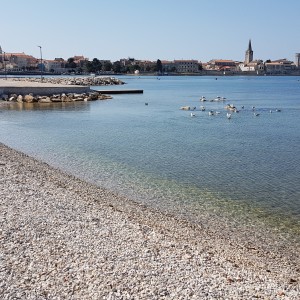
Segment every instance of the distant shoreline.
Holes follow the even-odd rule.
[[[255,76],[259,77],[264,76],[300,76],[300,70],[295,71],[291,73],[283,74],[274,74],[262,72],[258,74],[255,72],[225,72],[225,74],[220,71],[208,70],[204,70],[198,73],[175,73],[159,74],[155,72],[153,73],[145,73],[141,72],[137,74],[129,73],[115,73],[111,72],[105,73],[100,73],[95,76],[218,76],[222,77],[233,76],[251,76],[255,77]],[[0,78],[5,78],[6,74],[8,76],[41,76],[41,73],[41,72],[8,72],[5,74],[4,72],[0,72]],[[89,76],[92,74],[88,73],[69,74],[59,73],[43,72],[42,76],[54,76],[52,77],[61,76],[65,76],[69,77],[76,76]]]

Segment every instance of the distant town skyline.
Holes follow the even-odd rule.
[[[44,59],[53,59],[57,57],[67,58],[76,55],[83,55],[90,59],[97,58],[116,61],[122,58],[133,57],[137,59],[161,60],[192,59],[204,62],[214,59],[227,59],[243,61],[249,39],[251,39],[254,53],[254,59],[273,60],[286,58],[293,61],[296,53],[300,53],[299,34],[300,22],[298,15],[300,8],[300,1],[294,0],[278,1],[275,5],[273,0],[230,0],[226,1],[220,0],[194,0],[180,1],[167,0],[161,1],[115,0],[115,2],[91,0],[87,3],[78,0],[66,1],[51,0],[43,3],[42,9],[38,9],[42,4],[37,0],[18,1],[12,10],[10,2],[6,1],[1,4],[1,18],[2,28],[0,44],[4,52],[23,52],[38,58],[41,45]]]

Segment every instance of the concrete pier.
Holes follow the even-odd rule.
[[[121,89],[117,90],[94,90],[102,94],[128,94],[139,93],[143,93],[143,90],[135,89],[137,90],[124,90]]]
[[[92,91],[89,86],[66,85],[46,83],[40,82],[41,83],[35,82],[17,81],[13,81],[2,79],[0,79],[0,95],[4,94],[11,95],[9,94],[25,95],[30,93],[43,96],[44,95],[58,94],[67,93],[84,93]]]
[[[107,90],[102,90],[92,89],[88,86],[74,85],[68,85],[58,84],[38,82],[18,81],[0,79],[0,95],[4,94],[11,95],[11,94],[24,95],[31,93],[35,95],[39,95],[41,96],[54,94],[71,93],[85,93],[93,91],[96,91],[102,94],[122,94],[143,93],[143,90],[135,89],[137,90],[127,90],[123,89],[113,90],[115,89]]]

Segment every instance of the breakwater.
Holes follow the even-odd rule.
[[[63,102],[87,101],[102,100],[110,99],[113,97],[106,95],[105,95],[95,91],[91,92],[83,93],[65,93],[49,95],[39,96],[41,95],[33,95],[32,93],[24,95],[25,96],[21,95],[13,94],[9,96],[7,95],[2,96],[2,99],[7,101],[9,102],[28,103],[32,103],[36,102],[40,103]]]
[[[10,78],[10,80],[17,81],[27,82],[40,83],[47,83],[65,85],[69,85],[90,86],[97,86],[118,85],[122,85],[125,83],[124,82],[114,77],[104,77],[90,76],[88,77],[44,77],[43,76],[42,81],[40,77],[28,77],[14,78]]]

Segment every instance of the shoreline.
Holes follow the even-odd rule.
[[[254,298],[283,299],[298,299],[300,288],[299,248],[290,246],[283,248],[276,245],[263,245],[260,239],[254,236],[268,234],[256,228],[248,228],[248,235],[253,235],[251,244],[247,244],[247,232],[233,231],[233,235],[213,232],[222,226],[217,219],[212,220],[204,227],[134,202],[119,195],[76,178],[0,143],[1,201],[1,241],[2,265],[0,271],[0,295],[4,300],[16,297],[28,299],[51,299],[55,297],[78,299],[125,299],[130,296],[139,299],[228,299],[250,299]],[[266,240],[269,244],[272,237],[268,236]]]

